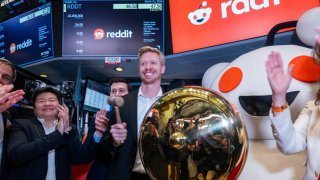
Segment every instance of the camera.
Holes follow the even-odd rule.
[[[38,89],[44,87],[51,87],[56,90],[60,93],[62,99],[61,100],[62,103],[67,105],[70,108],[72,108],[74,103],[73,104],[73,99],[74,85],[75,85],[74,81],[62,81],[61,85],[48,85],[45,83],[39,80],[26,80],[25,83],[24,89],[27,94],[26,97],[29,97],[29,101],[31,98],[33,93]]]

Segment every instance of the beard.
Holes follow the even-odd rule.
[[[145,76],[141,75],[140,74],[140,78],[143,83],[149,85],[147,84],[152,84],[160,80],[161,80],[161,76],[158,76],[154,78],[145,78]]]

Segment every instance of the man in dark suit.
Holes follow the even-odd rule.
[[[10,126],[10,115],[8,111],[6,110],[9,108],[14,104],[19,101],[23,98],[24,93],[22,90],[18,90],[11,92],[10,92],[13,88],[13,87],[12,83],[15,81],[16,77],[16,72],[15,65],[9,61],[5,59],[0,58],[0,179],[5,179],[8,173],[7,163],[5,154],[7,145],[7,142],[8,130]]]
[[[108,179],[120,179],[124,180],[137,179],[149,179],[143,166],[137,149],[140,127],[143,119],[148,110],[154,102],[160,98],[163,94],[160,84],[161,84],[161,77],[165,70],[165,61],[162,52],[155,48],[146,46],[139,49],[138,53],[139,67],[139,74],[142,82],[140,88],[124,97],[125,102],[123,107],[120,108],[122,123],[111,125],[110,131],[107,131],[104,135],[100,143],[100,146],[104,151],[109,163]],[[114,119],[112,117],[110,121],[114,123]]]
[[[32,102],[34,106],[34,110],[35,118],[21,119],[16,119],[12,121],[7,149],[8,158],[12,166],[9,174],[8,179],[32,179],[43,180],[48,179],[69,180],[71,179],[70,164],[75,164],[80,163],[90,158],[91,155],[94,154],[94,146],[91,148],[84,148],[81,143],[79,135],[76,129],[71,127],[68,107],[60,104],[61,102],[60,93],[51,87],[43,87],[35,91],[33,95]]]
[[[106,116],[107,112],[109,114],[113,112],[108,112],[104,109],[100,109],[95,115],[95,120],[90,122],[89,128],[86,140],[85,140],[84,144],[90,143],[90,141],[94,141],[95,143],[99,143],[101,138],[103,134],[106,130],[107,123],[109,120]],[[105,161],[102,156],[103,156],[104,152],[99,152],[98,148],[95,159],[91,166],[90,170],[88,172],[87,179],[90,180],[102,180],[106,179],[108,171],[108,165]],[[121,97],[126,95],[130,92],[131,88],[131,87],[128,81],[122,78],[114,78],[109,81],[110,93],[110,97]],[[96,125],[101,128],[97,129],[96,130],[95,123]]]

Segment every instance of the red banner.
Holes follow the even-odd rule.
[[[306,11],[314,7],[319,6],[319,0],[301,0],[297,1],[289,0],[170,0],[169,2],[171,18],[171,28],[172,34],[173,52],[176,53],[188,51],[237,41],[267,35],[271,28],[277,24],[284,22],[296,20]]]

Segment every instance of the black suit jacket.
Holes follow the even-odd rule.
[[[1,160],[0,173],[0,180],[5,179],[7,179],[6,178],[8,174],[9,169],[9,165],[7,161],[6,151],[7,149],[7,144],[9,127],[10,119],[10,114],[8,112],[4,112],[2,113],[3,119],[4,132],[3,139],[2,156]]]
[[[121,117],[122,121],[127,124],[127,138],[121,146],[116,147],[112,144],[113,142],[112,137],[108,130],[104,135],[99,145],[99,149],[100,147],[104,153],[102,158],[106,159],[108,166],[109,171],[108,172],[108,179],[115,179],[128,180],[130,179],[135,160],[137,151],[137,101],[138,89],[125,96],[124,97],[125,102],[123,107],[120,108]],[[115,123],[114,115],[111,119],[111,124]]]
[[[45,180],[47,172],[48,162],[48,151],[55,149],[55,156],[56,180],[72,179],[71,178],[70,164],[78,164],[85,161],[90,156],[94,153],[94,147],[90,148],[84,148],[81,143],[77,130],[74,128],[67,134],[61,135],[58,129],[47,135],[46,134],[40,121],[34,118],[29,119],[20,119],[12,121],[12,125],[8,142],[8,158],[12,165],[12,169],[9,174],[9,179],[30,179]]]

